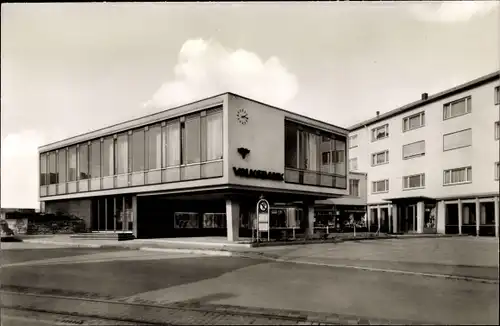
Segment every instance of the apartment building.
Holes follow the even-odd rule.
[[[499,89],[500,72],[493,73],[434,95],[422,94],[420,100],[383,114],[377,113],[375,117],[349,128],[349,171],[367,172],[367,220],[371,229],[397,233],[402,232],[486,235],[499,235],[499,178],[500,174],[499,157],[500,120]]]
[[[111,126],[40,147],[40,201],[45,212],[61,212],[78,216],[85,220],[88,228],[97,233],[128,233],[140,238],[154,237],[204,236],[211,235],[226,236],[231,241],[237,241],[240,236],[250,236],[256,220],[256,203],[262,195],[267,199],[276,216],[272,215],[270,223],[277,227],[292,228],[298,232],[311,233],[313,229],[315,201],[348,195],[347,158],[347,144],[348,130],[274,107],[230,93],[226,93]],[[329,155],[322,160],[320,148],[328,149]]]

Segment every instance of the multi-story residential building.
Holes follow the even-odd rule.
[[[369,223],[372,229],[395,232],[431,232],[455,234],[499,235],[499,149],[500,127],[499,84],[500,72],[496,72],[434,95],[423,94],[420,100],[383,114],[377,113],[375,117],[349,128],[349,170],[366,172],[368,176],[367,210]]]
[[[125,232],[138,237],[155,237],[209,235],[226,235],[230,241],[236,241],[240,235],[248,237],[254,225],[257,201],[263,195],[273,207],[287,207],[270,223],[311,234],[313,228],[315,200],[348,195],[347,161],[347,142],[348,130],[229,93],[220,95],[122,123],[40,147],[40,200],[44,212],[62,212],[84,218],[88,228],[96,232]],[[322,151],[327,149],[329,154],[322,158]]]

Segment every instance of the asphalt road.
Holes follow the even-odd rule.
[[[258,308],[299,310],[318,313],[325,312],[357,317],[448,324],[498,324],[498,284],[489,284],[349,269],[276,262],[238,257],[213,257],[146,252],[133,250],[115,250],[64,248],[47,249],[2,250],[1,286],[3,290],[93,298],[118,299],[127,302],[142,300],[164,304],[183,304],[196,303],[214,307],[224,305]]]

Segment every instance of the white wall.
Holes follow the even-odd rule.
[[[456,197],[498,193],[499,183],[494,180],[494,165],[499,159],[499,141],[494,139],[494,122],[500,119],[500,107],[494,104],[494,87],[499,84],[498,80],[435,102],[355,131],[349,134],[358,134],[358,146],[350,150],[350,157],[358,157],[358,171],[368,172],[368,204],[384,202],[383,198],[394,198],[414,196],[426,196],[436,198]],[[472,127],[472,146],[443,152],[443,135]],[[472,165],[472,183],[459,185],[443,186],[443,170]],[[471,113],[443,121],[443,104],[466,96],[471,96]],[[426,152],[424,156],[406,160],[402,160],[402,145],[425,139],[426,145]],[[424,189],[402,191],[402,176],[425,172],[426,184]],[[425,110],[425,127],[402,133],[402,118]],[[371,153],[389,149],[389,164],[371,167]],[[389,137],[375,142],[371,142],[371,129],[389,123]],[[371,194],[371,182],[382,179],[389,179],[389,192],[381,194]]]
[[[228,99],[228,151],[227,155],[228,165],[225,173],[228,177],[228,183],[249,186],[266,187],[294,191],[314,192],[320,195],[330,195],[334,197],[348,194],[347,190],[294,184],[278,181],[239,177],[234,174],[233,167],[261,170],[280,173],[284,173],[285,117],[292,118],[299,123],[305,123],[332,132],[341,130],[332,126],[303,117],[231,94]],[[237,113],[239,109],[244,109],[248,114],[249,120],[244,126],[237,121]],[[250,153],[244,160],[237,151],[239,147],[250,149]],[[346,131],[340,131],[344,134],[348,136]]]

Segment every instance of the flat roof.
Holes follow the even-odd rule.
[[[356,124],[348,128],[350,132],[357,130],[366,126],[374,124],[378,122],[406,112],[423,106],[437,101],[443,98],[477,87],[481,85],[495,80],[500,78],[500,70],[468,82],[446,90],[433,95],[429,95],[426,100],[419,100],[382,114],[373,118],[364,121]]]
[[[339,129],[348,133],[348,129],[330,123],[306,116],[290,111],[256,100],[231,92],[225,92],[219,94],[204,98],[188,103],[168,108],[160,111],[135,118],[127,120],[117,123],[101,128],[66,138],[46,144],[42,145],[38,147],[39,152],[44,152],[43,148],[55,145],[59,143],[66,142],[75,139],[75,143],[78,143],[75,138],[79,138],[99,132],[103,132],[114,127],[119,127],[119,126],[139,121],[152,116],[159,115],[167,111],[178,109],[216,98],[226,95],[233,95],[249,101],[255,102],[287,113],[316,122],[320,124],[325,124],[333,127]],[[134,126],[129,128],[135,128]]]

